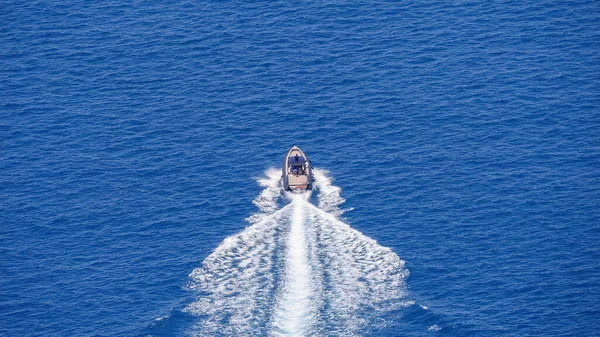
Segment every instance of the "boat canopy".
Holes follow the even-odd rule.
[[[289,157],[289,164],[293,166],[300,166],[306,162],[306,159],[302,156],[293,156]]]

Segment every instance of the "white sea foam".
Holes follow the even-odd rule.
[[[428,330],[429,331],[439,331],[442,329],[437,325],[433,325],[429,327]]]
[[[233,336],[247,333],[258,329],[269,321],[270,304],[269,300],[275,287],[274,281],[275,275],[274,265],[275,261],[273,254],[278,244],[280,225],[287,222],[286,218],[290,205],[278,210],[277,201],[280,195],[279,183],[280,179],[280,172],[269,170],[265,179],[258,180],[264,189],[254,201],[260,211],[247,219],[252,224],[241,232],[225,239],[203,262],[201,268],[197,268],[190,273],[191,280],[189,288],[200,292],[200,298],[186,308],[188,312],[205,317],[198,326],[198,335],[213,335],[220,333]]]
[[[275,212],[278,208],[277,201],[281,193],[281,171],[270,167],[265,173],[265,177],[258,178],[257,180],[260,186],[264,187],[259,196],[254,199],[253,203],[259,208],[260,212],[256,213],[248,219],[251,223],[259,221],[263,219],[265,214],[270,214]]]
[[[290,230],[287,242],[284,275],[282,284],[273,313],[272,336],[304,336],[312,331],[316,315],[315,301],[313,301],[314,287],[315,283],[309,262],[307,234],[305,228],[306,224],[305,211],[304,212],[306,202],[303,195],[296,195],[292,201],[293,211]]]
[[[315,185],[318,187],[319,193],[318,192],[319,206],[323,211],[328,212],[338,217],[346,211],[352,210],[350,209],[341,209],[340,205],[345,202],[345,199],[341,197],[341,188],[332,184],[332,179],[327,175],[329,171],[318,169],[314,169],[313,172],[315,180]]]
[[[197,330],[197,335],[213,335],[218,333],[226,335],[317,336],[323,335],[346,336],[359,335],[364,326],[373,322],[383,312],[411,304],[406,298],[404,281],[408,274],[403,262],[395,253],[355,230],[338,218],[344,212],[339,207],[345,200],[340,196],[341,188],[333,186],[325,171],[315,170],[316,186],[318,190],[318,207],[309,203],[310,192],[300,195],[291,195],[280,192],[280,171],[269,170],[265,179],[258,180],[264,189],[254,201],[260,211],[248,218],[251,225],[240,233],[226,238],[204,262],[202,266],[191,273],[190,289],[198,291],[198,299],[185,310],[201,317]],[[292,202],[281,208],[277,207],[281,195],[286,195]]]

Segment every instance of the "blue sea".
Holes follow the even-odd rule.
[[[600,3],[596,1],[188,1],[1,1],[0,19],[0,336],[598,336],[600,329]],[[315,169],[315,190],[293,196],[280,191],[280,169],[285,153],[296,144],[309,156]]]

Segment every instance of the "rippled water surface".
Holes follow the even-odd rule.
[[[600,55],[600,5],[595,1],[481,2],[303,1],[299,2],[179,1],[94,2],[4,1],[0,11],[0,336],[145,336],[230,335],[285,336],[595,336],[600,329]],[[280,194],[276,169],[292,144],[302,147],[318,170],[318,190],[297,199]]]

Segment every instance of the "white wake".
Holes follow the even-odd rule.
[[[333,185],[324,171],[315,170],[318,206],[310,203],[310,192],[300,195],[283,194],[280,188],[280,171],[268,170],[266,178],[258,181],[265,188],[254,201],[260,211],[248,218],[251,225],[241,232],[225,239],[203,262],[202,266],[191,273],[190,289],[198,291],[198,299],[187,307],[185,311],[201,317],[194,333],[199,336],[214,335],[237,336],[346,336],[359,335],[366,326],[381,320],[382,313],[410,304],[406,299],[405,282],[408,272],[402,260],[388,248],[383,247],[339,219],[343,211],[339,206],[345,201],[340,195],[341,189]],[[280,200],[288,202],[284,207],[277,206]]]
[[[284,275],[282,285],[273,314],[273,335],[280,336],[302,336],[311,331],[316,315],[315,304],[312,297],[314,292],[314,281],[312,277],[313,273],[310,266],[308,252],[309,248],[306,236],[305,223],[305,203],[303,195],[295,195],[291,204],[293,208],[290,230],[287,241]]]

